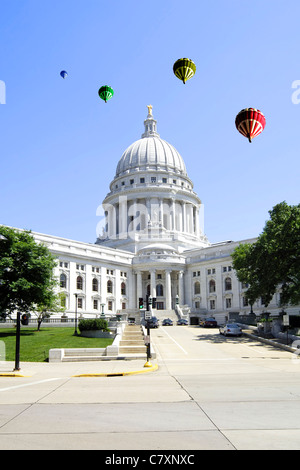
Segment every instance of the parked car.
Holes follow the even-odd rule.
[[[188,325],[188,321],[187,320],[182,318],[183,319],[179,319],[177,322],[177,325]]]
[[[169,318],[165,319],[164,319],[162,323],[162,326],[171,326],[173,325],[173,321]]]
[[[200,322],[200,326],[205,327],[217,327],[218,325],[216,320],[214,319],[216,318],[211,317],[209,318],[207,318],[201,321]]]
[[[158,328],[159,326],[158,320],[156,316],[155,318],[154,315],[151,319],[147,320],[146,325],[147,327],[147,321],[148,323],[149,328]]]
[[[225,325],[224,325],[219,328],[219,332],[225,336],[229,335],[236,336],[241,336],[242,334],[242,330],[238,324],[234,323],[229,323]]]

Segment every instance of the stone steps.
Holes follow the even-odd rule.
[[[80,349],[65,349],[64,351],[64,355],[62,361],[63,362],[68,362],[89,361],[96,361],[103,360],[104,357],[106,357],[106,352],[105,348],[84,348]]]
[[[126,325],[119,346],[119,355],[128,354],[146,354],[147,352],[146,346],[144,342],[144,336],[142,328],[140,325]]]

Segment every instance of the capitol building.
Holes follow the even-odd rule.
[[[213,316],[221,323],[232,312],[241,314],[251,312],[245,294],[247,287],[239,282],[232,267],[231,253],[240,243],[256,241],[252,239],[240,241],[227,241],[211,244],[204,233],[201,221],[201,200],[194,190],[192,181],[188,176],[183,158],[173,146],[161,138],[157,129],[157,123],[152,114],[152,106],[148,105],[148,114],[144,122],[144,134],[127,148],[116,165],[116,172],[102,205],[105,216],[95,244],[85,243],[33,232],[34,239],[45,244],[58,260],[55,274],[58,278],[62,304],[67,317],[74,318],[75,311],[86,318],[99,316],[104,312],[106,316],[120,314],[140,320],[140,307],[142,298],[145,307],[150,295],[153,300],[153,314],[159,318],[188,317],[191,324],[198,324],[200,318]],[[265,311],[276,313],[280,311],[278,291],[266,309],[260,298],[253,306],[253,310],[257,315]]]

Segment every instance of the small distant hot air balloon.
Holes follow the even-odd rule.
[[[63,70],[63,71],[60,72],[60,76],[64,79],[68,76],[68,73],[67,72]]]
[[[237,129],[243,136],[247,137],[251,144],[252,139],[258,135],[264,130],[266,122],[265,116],[263,114],[260,110],[253,108],[245,108],[238,113],[235,120],[235,124]]]
[[[196,67],[195,63],[191,60],[187,58],[181,58],[176,61],[173,66],[173,71],[177,78],[178,78],[183,81],[184,85],[187,80],[188,80],[193,77],[196,71]]]
[[[98,92],[100,98],[104,100],[105,102],[105,103],[112,98],[114,94],[114,90],[109,86],[106,85],[101,87]]]

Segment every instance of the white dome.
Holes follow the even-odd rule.
[[[147,170],[149,169],[162,170],[179,173],[186,176],[186,168],[183,160],[179,153],[172,145],[160,138],[156,137],[146,137],[138,140],[128,147],[123,154],[117,166],[116,177],[120,176],[123,174],[137,170]]]
[[[133,143],[126,149],[118,163],[116,171],[116,178],[134,171],[155,170],[159,170],[181,174],[183,176],[187,176],[185,164],[179,153],[171,144],[160,138],[159,134],[156,131],[156,122],[153,118],[151,111],[153,107],[149,106],[149,112],[147,118],[144,122],[145,128],[145,132],[142,136],[142,138]]]

